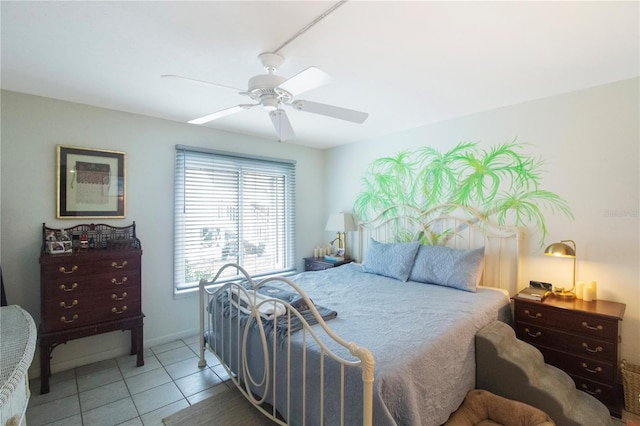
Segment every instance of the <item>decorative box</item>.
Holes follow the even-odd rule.
[[[48,253],[53,254],[69,253],[72,252],[72,241],[46,241],[47,249]]]

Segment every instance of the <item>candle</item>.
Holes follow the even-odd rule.
[[[594,300],[595,298],[595,289],[592,285],[592,283],[591,283],[587,285],[586,285],[583,290],[583,300],[586,302],[590,302]]]
[[[589,285],[593,290],[593,300],[596,300],[597,298],[597,282],[595,281],[591,281]]]
[[[583,282],[577,282],[575,288],[575,295],[577,299],[583,299],[583,294],[585,283]]]

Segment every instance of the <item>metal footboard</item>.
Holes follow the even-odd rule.
[[[266,416],[278,424],[346,424],[347,412],[350,417],[354,410],[362,409],[362,424],[372,425],[373,401],[374,359],[370,351],[338,336],[328,327],[308,295],[287,277],[271,277],[256,282],[238,264],[225,264],[211,281],[201,280],[199,288],[200,300],[200,368],[206,367],[205,351],[211,351],[222,364],[236,386],[251,403]],[[296,292],[312,312],[317,324],[312,327],[301,313],[286,301],[265,295],[256,291],[267,284],[283,287]],[[242,280],[218,284],[218,279],[226,268],[235,268]],[[352,406],[360,398],[353,395],[361,391],[361,406]]]

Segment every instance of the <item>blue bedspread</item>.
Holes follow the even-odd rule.
[[[342,338],[368,348],[375,358],[374,405],[374,425],[441,425],[459,405],[467,392],[475,386],[475,365],[474,336],[479,329],[495,320],[510,321],[509,298],[498,290],[479,288],[477,294],[440,286],[413,282],[403,282],[363,272],[359,264],[353,263],[319,272],[304,272],[292,278],[317,304],[330,307],[340,314],[327,325]],[[362,424],[361,373],[356,369],[347,369],[346,424]],[[283,382],[276,393],[276,407],[293,424],[302,424],[301,396],[294,391],[291,405],[287,407]],[[336,424],[338,419],[331,417],[339,412],[337,399],[330,395],[324,401],[325,424]],[[318,397],[307,391],[306,417],[311,420],[321,409]],[[328,387],[338,382],[339,378],[330,361],[326,361],[324,383]],[[259,350],[250,351],[255,353],[255,359],[250,360],[251,369],[258,377],[263,368],[263,359]],[[291,336],[294,354],[301,355],[303,332]],[[321,357],[316,347],[307,340],[307,364]],[[308,390],[318,386],[320,382],[319,374],[306,370]],[[291,367],[292,384],[303,374],[303,366],[298,362]],[[329,342],[328,346],[339,354],[348,357],[348,352],[334,342]],[[276,371],[286,371],[278,358]],[[248,346],[260,347],[257,338]],[[237,354],[228,353],[232,361]]]

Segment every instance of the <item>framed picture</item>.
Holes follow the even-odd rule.
[[[125,152],[57,145],[56,171],[57,219],[74,218],[125,218],[126,198],[125,165]]]

